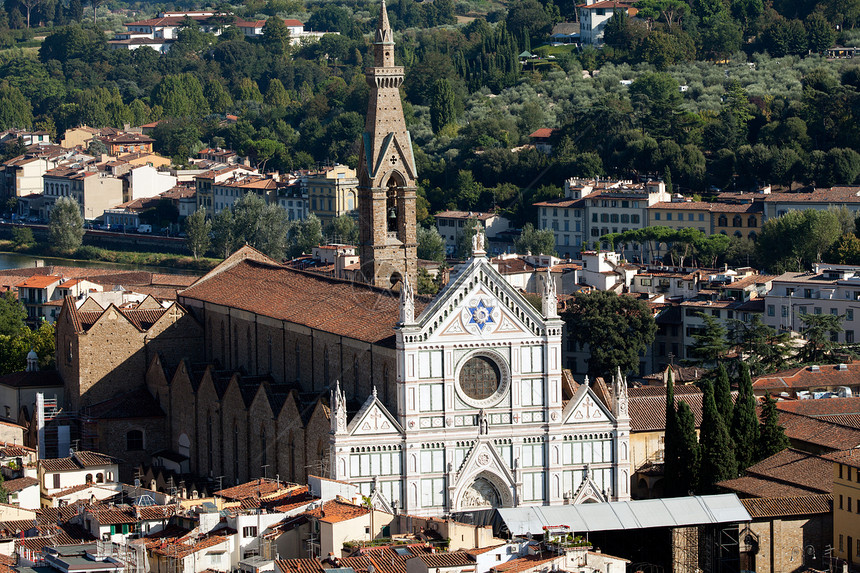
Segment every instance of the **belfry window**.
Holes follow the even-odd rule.
[[[387,228],[388,232],[395,232],[398,230],[397,211],[397,183],[393,177],[389,180],[387,192],[386,211]]]

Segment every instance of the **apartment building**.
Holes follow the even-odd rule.
[[[764,322],[778,331],[798,334],[804,329],[803,314],[831,314],[844,317],[842,322],[843,332],[832,334],[832,339],[841,343],[854,343],[858,323],[855,319],[855,315],[860,309],[860,266],[841,265],[817,263],[811,272],[793,272],[785,273],[773,279],[772,287],[765,297],[765,305]]]
[[[285,185],[280,186],[277,191],[277,202],[280,207],[286,211],[290,221],[305,219],[308,215],[308,198],[305,186],[298,180],[294,180]]]
[[[358,180],[355,170],[343,165],[337,165],[325,169],[319,173],[308,176],[305,183],[310,210],[319,218],[324,226],[328,224],[333,219],[342,215],[355,213],[358,208],[357,192]]]
[[[279,184],[274,178],[258,175],[240,175],[217,183],[212,186],[212,199],[215,207],[213,213],[217,213],[226,208],[232,208],[233,204],[241,198],[250,193],[255,193],[269,203],[275,202],[277,198],[277,191]]]
[[[832,461],[833,523],[833,546],[834,556],[846,564],[845,570],[854,570],[860,563],[860,451],[856,449],[848,449],[827,454],[824,457]],[[829,476],[822,476],[824,480]]]
[[[57,167],[46,172],[43,177],[43,200],[40,210],[40,215],[44,218],[48,217],[57,199],[61,197],[71,197],[77,201],[81,209],[81,213],[85,220],[93,220],[102,216],[105,211],[123,202],[123,181],[109,173],[99,170],[95,164],[84,165],[76,163],[71,165]],[[32,203],[29,208],[34,209]]]
[[[227,181],[228,179],[246,175],[259,175],[256,169],[252,169],[238,165],[229,165],[214,168],[194,176],[197,204],[198,209],[205,208],[209,214],[217,214],[223,207],[216,204],[213,194],[213,189],[215,185]]]
[[[555,236],[557,252],[572,254],[582,249],[584,244],[590,243],[609,233],[619,233],[648,226],[648,208],[657,203],[670,201],[670,195],[661,181],[650,181],[644,184],[635,184],[630,181],[616,181],[582,180],[574,178],[565,181],[565,198],[535,203],[539,210],[539,228],[552,230]],[[633,256],[639,250],[637,245],[627,254]]]

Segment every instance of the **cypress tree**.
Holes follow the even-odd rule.
[[[739,471],[743,471],[756,461],[756,451],[759,435],[759,422],[756,410],[756,401],[753,391],[749,369],[746,363],[741,362],[740,369],[739,392],[732,419],[730,432],[734,447]]]
[[[715,484],[719,482],[737,477],[737,465],[728,431],[716,407],[714,396],[713,383],[708,380],[703,383],[703,417],[700,436],[701,460],[698,488],[700,493],[710,494],[717,491]]]
[[[700,461],[700,450],[695,428],[695,421],[693,413],[686,401],[679,400],[677,410],[679,469],[678,479],[675,487],[679,495],[688,495],[697,490]]]
[[[778,413],[776,406],[776,401],[768,394],[762,410],[762,425],[760,429],[757,452],[758,460],[762,460],[783,450],[790,446],[789,440],[786,435],[783,427],[779,424]]]
[[[679,456],[679,439],[677,413],[674,400],[674,381],[673,372],[670,367],[666,388],[664,448],[664,490],[668,496],[675,496],[679,491],[679,483],[681,460]]]
[[[727,426],[731,424],[734,408],[731,397],[731,387],[727,370],[721,361],[716,369],[715,388],[715,400],[717,409]]]

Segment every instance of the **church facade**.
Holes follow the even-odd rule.
[[[577,384],[561,367],[561,326],[551,280],[543,296],[544,315],[536,309],[490,265],[479,245],[473,257],[450,284],[416,317],[409,284],[402,289],[400,321],[397,326],[397,409],[389,411],[374,392],[349,420],[341,388],[332,391],[330,466],[334,478],[358,484],[365,496],[375,492],[387,505],[418,516],[491,508],[629,499],[629,424],[626,381],[618,374],[602,401],[589,384]]]

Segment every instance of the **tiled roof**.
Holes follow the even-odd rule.
[[[272,262],[260,262],[246,259],[220,272],[210,274],[179,294],[182,299],[198,300],[247,311],[371,343],[394,344],[394,326],[399,319],[399,297],[395,292],[312,273],[294,270]],[[425,308],[428,299],[415,297],[416,316]]]
[[[528,136],[531,138],[548,138],[552,136],[555,130],[551,128],[540,128],[535,131]]]
[[[176,507],[172,505],[168,506],[119,506],[111,507],[97,506],[91,507],[88,511],[100,525],[130,524],[145,521],[158,521],[168,519],[174,515],[176,511]]]
[[[214,546],[226,542],[228,538],[218,535],[214,535],[203,539],[195,543],[168,543],[153,549],[154,552],[169,558],[180,559],[197,552]]]
[[[764,195],[763,201],[770,203],[796,203],[805,204],[817,202],[824,202],[853,203],[860,202],[860,187],[856,186],[841,186],[843,187],[820,188],[816,188],[809,192],[791,192],[773,193]]]
[[[18,479],[6,480],[2,485],[3,489],[9,492],[17,492],[29,487],[38,485],[40,480],[30,477],[16,478]]]
[[[806,416],[817,417],[841,414],[860,414],[860,397],[847,397],[843,398],[818,399],[810,400],[780,400],[775,403],[779,410]]]
[[[860,446],[860,430],[851,427],[833,423],[820,419],[779,411],[779,423],[784,427],[786,436],[793,440],[807,443],[832,450],[839,450],[847,448]]]
[[[307,558],[309,559],[284,559],[276,560],[275,564],[281,573],[320,573],[324,570],[319,560]]]
[[[853,448],[830,453],[824,455],[824,457],[834,462],[835,462],[854,467],[860,468],[860,449],[856,448]]]
[[[349,520],[366,515],[371,511],[367,508],[336,500],[331,500],[322,505],[322,506],[304,513],[307,517],[317,518],[319,521],[327,523],[337,523]]]
[[[61,281],[63,277],[57,276],[52,276],[33,276],[27,279],[23,282],[16,285],[17,288],[30,288],[43,289]]]
[[[666,392],[665,387],[646,387],[628,389],[631,431],[650,431],[665,430]],[[702,392],[696,386],[676,386],[675,391],[675,405],[680,401],[684,401],[689,405],[694,415],[696,428],[701,425],[702,417]]]
[[[74,452],[72,456],[64,458],[45,459],[41,460],[42,467],[47,471],[63,471],[76,470],[93,466],[102,466],[114,464],[118,464],[119,460],[106,455],[94,452],[81,451],[79,452]]]
[[[51,498],[57,498],[72,494],[92,488],[99,487],[99,485],[94,483],[84,483],[61,490],[52,494],[45,496]]]
[[[804,490],[808,493],[832,493],[832,481],[829,477],[832,470],[832,462],[823,457],[789,448],[771,456],[747,469],[747,477],[753,477],[785,486],[790,486]],[[767,497],[784,497],[785,493],[766,494]],[[718,484],[729,489],[734,489],[726,484],[737,480],[731,480]],[[803,495],[795,492],[787,495]],[[821,478],[828,475],[827,479]]]
[[[461,567],[470,565],[474,565],[475,561],[467,552],[441,552],[419,555],[412,558],[420,559],[429,567],[434,568],[457,567]]]
[[[753,385],[756,390],[778,392],[789,390],[800,390],[828,386],[839,386],[843,385],[856,387],[860,382],[860,362],[853,362],[845,365],[845,369],[840,369],[840,365],[818,365],[818,371],[813,371],[812,366],[798,367],[783,371],[758,377],[754,380]]]
[[[269,479],[261,478],[248,482],[214,492],[215,496],[222,497],[226,499],[239,501],[244,499],[253,498],[259,498],[276,492],[286,487],[286,484]]]
[[[448,210],[435,214],[436,219],[443,218],[464,219],[462,220],[470,219],[487,220],[492,218],[498,216],[496,213],[474,212]]]
[[[541,554],[536,554],[523,557],[516,558],[491,568],[490,571],[496,573],[518,573],[558,559],[557,554],[550,557],[545,557]]]
[[[821,494],[806,496],[744,499],[740,500],[753,519],[762,518],[800,516],[818,514],[826,514],[832,511],[833,498],[831,494]]]

